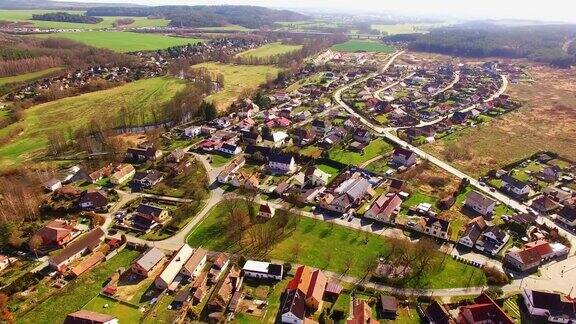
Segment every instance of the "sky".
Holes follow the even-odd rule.
[[[335,0],[85,0],[81,2],[133,3],[151,5],[177,4],[186,5],[207,4],[211,5],[222,4],[245,4],[279,8],[308,9],[322,9],[330,11],[357,12],[375,13],[380,12],[390,12],[398,14],[409,15],[451,16],[456,18],[469,19],[483,18],[504,19],[527,19],[547,21],[555,21],[576,22],[576,1],[571,0],[442,0]],[[79,1],[77,0],[63,0],[67,1]]]

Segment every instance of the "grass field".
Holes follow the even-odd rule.
[[[0,167],[16,163],[30,157],[31,153],[36,153],[47,147],[47,134],[56,131],[68,136],[76,130],[89,124],[94,120],[104,121],[108,120],[107,126],[117,125],[121,111],[127,112],[127,124],[134,125],[149,124],[153,122],[153,112],[159,113],[162,105],[170,99],[174,93],[183,88],[184,84],[179,80],[168,78],[153,78],[133,82],[122,86],[110,89],[62,99],[44,104],[34,106],[26,110],[22,121],[10,125],[0,130],[0,141],[8,143],[0,147]],[[24,130],[14,138],[6,138],[11,131],[20,129]]]
[[[253,49],[237,54],[238,57],[249,57],[264,58],[278,55],[283,54],[301,49],[303,45],[295,45],[283,44],[280,42],[276,42],[261,46],[257,48]]]
[[[445,159],[461,170],[475,177],[483,175],[490,171],[527,157],[541,150],[548,150],[553,151],[569,159],[576,160],[576,123],[576,98],[573,94],[573,90],[576,86],[576,70],[559,70],[543,66],[531,65],[530,71],[535,80],[535,84],[511,84],[507,92],[514,98],[521,99],[525,105],[515,112],[509,113],[490,122],[452,134],[436,142],[422,146],[425,150],[440,158]],[[459,154],[454,158],[449,158],[455,150],[464,154]]]
[[[390,53],[395,49],[391,46],[387,45],[374,41],[362,40],[350,40],[346,42],[334,45],[332,47],[333,50],[343,52],[369,52]]]
[[[347,260],[353,255],[355,260],[347,274],[362,277],[365,262],[386,253],[390,248],[390,243],[380,236],[350,229],[346,227],[335,225],[301,216],[295,230],[283,237],[264,255],[256,253],[260,256],[273,259],[289,261],[338,272],[345,272]],[[211,250],[237,252],[247,256],[255,253],[247,248],[242,248],[235,243],[230,241],[222,234],[225,230],[224,220],[226,211],[221,205],[217,205],[209,213],[206,219],[189,234],[188,243],[193,246],[202,246],[207,249]],[[418,287],[444,287],[442,288],[465,286],[471,276],[472,285],[485,284],[485,277],[481,270],[475,269],[452,260],[448,256],[439,270],[427,273],[426,282],[420,282]],[[295,255],[294,248],[296,244],[300,245],[300,253]],[[408,285],[416,285],[408,281]]]
[[[95,24],[72,23],[32,20],[32,15],[53,12],[58,12],[62,10],[0,10],[0,20],[19,22],[29,22],[34,26],[40,28],[76,29],[92,29],[111,28],[114,21],[122,17],[104,17],[102,22]],[[164,19],[148,19],[145,17],[129,17],[135,20],[133,24],[125,26],[130,28],[159,26],[160,27],[168,25],[169,21]],[[65,11],[74,14],[83,14],[85,11],[73,11],[63,10]]]
[[[104,314],[108,314],[117,317],[120,323],[138,323],[142,315],[142,314],[138,308],[129,306],[125,304],[119,302],[113,299],[109,298],[99,295],[86,304],[83,309]]]
[[[219,110],[227,108],[232,103],[245,91],[252,91],[257,89],[261,84],[265,83],[268,75],[275,78],[280,69],[273,66],[263,65],[252,66],[227,64],[209,62],[192,66],[195,68],[205,68],[213,74],[224,74],[224,87],[218,92],[207,97],[207,99],[215,103]]]
[[[7,84],[14,83],[30,81],[42,78],[62,69],[58,67],[46,69],[40,71],[23,74],[7,77],[0,77],[0,86]]]
[[[371,141],[369,145],[365,147],[363,153],[360,153],[346,150],[341,147],[336,147],[332,148],[329,152],[329,158],[335,161],[351,165],[359,165],[376,157],[392,151],[393,147],[381,138]]]
[[[201,39],[193,38],[172,37],[158,34],[106,31],[88,31],[84,32],[76,32],[49,34],[42,35],[39,37],[60,37],[69,39],[83,43],[87,45],[99,48],[104,48],[120,52],[148,51],[168,48],[173,46],[184,45],[191,43],[193,44],[202,41]]]
[[[35,308],[22,317],[17,319],[17,323],[28,323],[41,324],[62,323],[67,314],[78,310],[83,307],[97,296],[104,283],[110,275],[113,272],[120,267],[129,267],[132,262],[139,254],[139,252],[128,250],[124,250],[116,256],[95,268],[67,285],[59,291],[55,295],[44,301]]]
[[[412,23],[407,23],[405,24],[375,24],[371,25],[371,29],[377,30],[381,32],[385,33],[389,35],[402,34],[425,33],[429,32],[430,29],[446,26],[450,24],[438,23],[438,24],[418,23],[410,24]]]

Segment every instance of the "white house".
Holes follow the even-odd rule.
[[[197,248],[192,255],[184,265],[181,270],[180,273],[186,276],[195,278],[200,274],[206,263],[207,259],[207,251],[202,248]]]
[[[282,172],[288,173],[294,171],[296,167],[295,160],[291,155],[282,153],[270,152],[268,166],[271,170],[276,170]]]
[[[263,204],[261,204],[259,208],[258,216],[265,218],[272,218],[274,215],[274,208],[272,207],[267,203]]]
[[[576,229],[576,207],[572,206],[564,206],[558,213],[556,219],[561,222],[565,224],[573,229]]]
[[[448,239],[448,234],[450,223],[449,221],[438,218],[431,216],[427,216],[421,218],[417,224],[416,229],[423,233],[437,238],[444,239],[444,240]]]
[[[224,143],[218,150],[223,153],[228,155],[232,155],[233,156],[238,154],[243,151],[242,150],[240,146],[234,144]]]
[[[528,183],[521,181],[510,176],[506,174],[501,177],[501,179],[503,182],[503,188],[504,190],[512,193],[519,196],[527,195],[529,194],[531,189]]]
[[[324,172],[318,168],[312,167],[311,167],[307,169],[305,174],[307,179],[306,183],[307,183],[313,186],[326,186],[328,183],[331,176],[331,175],[325,172]]]
[[[184,135],[189,138],[192,138],[200,135],[201,133],[201,127],[199,126],[191,126],[184,129]]]
[[[496,201],[484,195],[483,195],[476,191],[471,191],[468,196],[464,205],[485,216],[492,214],[496,205]]]
[[[162,272],[155,280],[155,284],[156,288],[163,290],[168,289],[185,264],[191,256],[194,250],[188,245],[184,244],[172,259],[166,267]]]
[[[249,278],[260,279],[272,279],[280,281],[283,277],[283,266],[280,264],[276,264],[265,262],[251,260],[247,260],[243,268],[245,276]]]
[[[483,218],[479,216],[470,221],[465,227],[464,231],[459,238],[458,243],[465,246],[472,249],[482,234],[482,232],[486,229],[487,225]]]
[[[572,323],[576,322],[576,300],[570,298],[559,293],[546,291],[524,289],[522,295],[524,303],[529,314],[538,319],[547,321],[551,323]]]
[[[394,152],[392,156],[392,162],[398,165],[408,167],[412,166],[416,161],[416,155],[414,152],[401,148],[397,148]]]
[[[287,290],[281,309],[281,322],[288,324],[303,324],[304,322],[306,312],[305,293],[298,289]]]
[[[47,190],[52,192],[62,187],[62,184],[60,180],[56,179],[52,179],[44,183],[44,188]]]

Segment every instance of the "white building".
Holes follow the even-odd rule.
[[[184,135],[189,138],[192,138],[200,135],[201,133],[201,127],[199,126],[191,126],[184,129]]]
[[[271,263],[258,261],[248,260],[245,264],[243,268],[245,276],[250,278],[259,279],[272,279],[280,281],[283,277],[283,266],[279,264],[275,264]]]
[[[471,191],[468,196],[466,200],[465,205],[471,209],[485,216],[492,214],[496,205],[496,201],[488,197],[483,195],[476,191]]]
[[[155,286],[159,289],[168,289],[184,265],[192,255],[193,250],[188,244],[184,244],[172,259],[160,275],[156,278],[155,282]]]

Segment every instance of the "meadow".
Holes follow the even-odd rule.
[[[348,42],[333,45],[332,48],[333,50],[341,52],[369,52],[390,53],[395,49],[391,46],[387,45],[374,41],[364,40],[349,40]]]
[[[257,48],[253,49],[237,54],[238,57],[249,57],[264,58],[283,54],[301,49],[303,45],[297,45],[283,44],[280,42],[276,42],[261,46]]]
[[[69,39],[80,42],[93,47],[109,49],[119,52],[149,51],[168,48],[174,46],[198,43],[203,39],[174,37],[156,34],[125,32],[105,31],[87,31],[85,32],[68,32],[52,34],[45,34],[38,37],[60,37]]]
[[[0,86],[7,84],[31,81],[45,77],[52,74],[62,69],[58,67],[53,67],[55,68],[50,68],[34,72],[16,75],[17,76],[0,77]]]
[[[439,23],[435,24],[431,23],[404,23],[402,24],[375,24],[371,25],[371,29],[377,30],[388,35],[405,34],[422,33],[428,33],[430,29],[448,26],[448,23]]]
[[[49,29],[53,28],[60,29],[93,29],[112,28],[114,21],[122,17],[104,17],[102,22],[95,24],[74,23],[46,21],[32,20],[32,15],[53,12],[61,12],[62,10],[0,10],[0,20],[16,22],[27,22],[36,27]],[[124,26],[128,28],[149,27],[159,26],[158,27],[168,26],[169,21],[164,19],[149,19],[145,17],[129,17],[134,19],[134,23]],[[84,11],[75,11],[63,10],[73,14],[84,14]]]
[[[212,62],[208,62],[192,66],[195,68],[205,68],[211,73],[224,75],[224,87],[219,91],[207,97],[207,100],[214,102],[219,110],[225,109],[232,103],[242,94],[246,91],[254,91],[262,84],[266,82],[268,76],[274,78],[276,77],[280,69],[276,67],[267,65],[240,65],[216,63]]]
[[[33,153],[38,153],[47,147],[48,143],[47,134],[53,132],[59,132],[68,137],[77,129],[87,126],[95,120],[106,123],[110,126],[117,125],[120,113],[125,112],[127,125],[142,125],[154,123],[153,115],[159,113],[164,103],[168,102],[177,91],[184,88],[184,82],[171,78],[161,77],[136,81],[122,86],[106,90],[94,92],[34,106],[26,110],[23,120],[0,129],[0,142],[7,144],[0,146],[0,167],[18,163],[31,157]],[[16,137],[10,139],[9,134],[18,129],[23,129]]]

